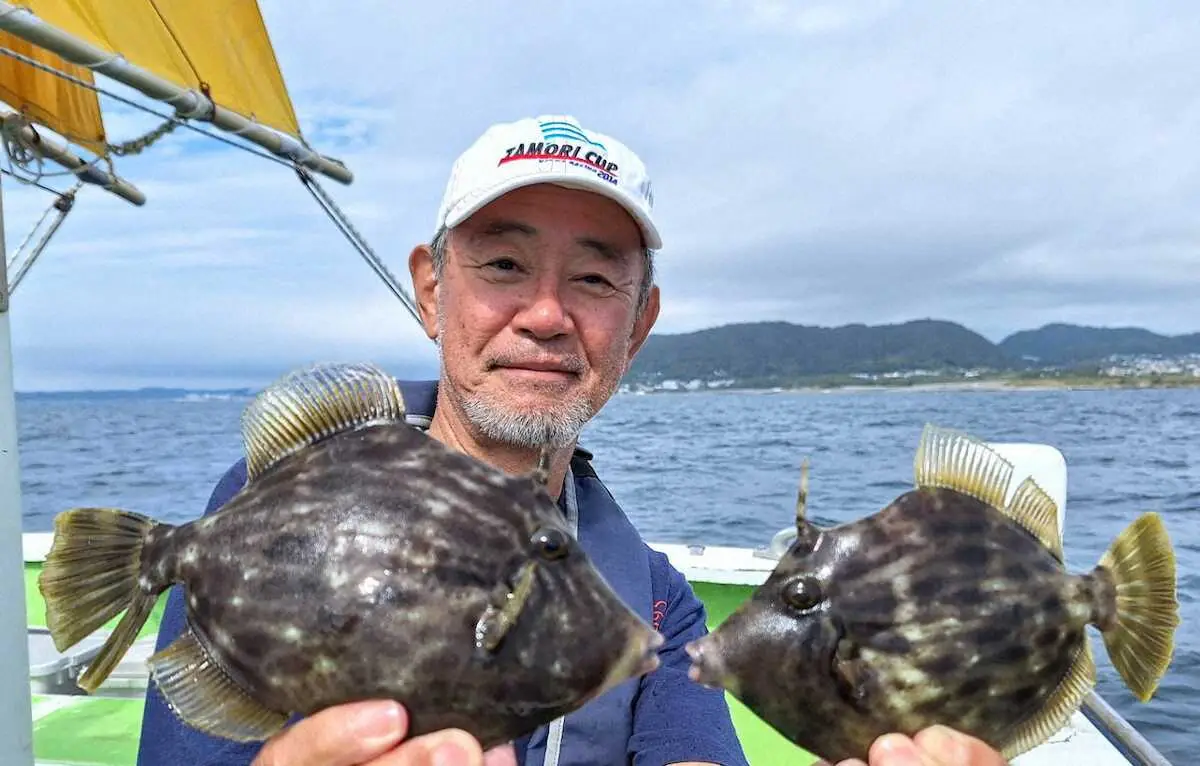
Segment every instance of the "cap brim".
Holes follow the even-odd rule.
[[[655,225],[622,189],[598,178],[593,180],[583,176],[570,177],[537,174],[507,179],[494,186],[484,193],[474,197],[469,204],[461,204],[448,212],[445,222],[447,228],[454,228],[485,206],[511,191],[536,184],[549,184],[597,193],[619,203],[634,219],[640,228],[647,248],[658,251],[662,246],[661,237]]]

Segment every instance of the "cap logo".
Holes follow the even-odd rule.
[[[560,139],[572,139],[598,147],[602,151],[606,151],[605,145],[590,138],[581,127],[573,123],[565,121],[538,121],[543,136],[548,142]]]
[[[508,147],[498,162],[498,166],[518,161],[563,162],[592,171],[600,178],[613,184],[618,183],[618,164],[607,160],[607,150],[603,144],[590,138],[578,125],[564,121],[539,121],[542,140],[524,142]]]

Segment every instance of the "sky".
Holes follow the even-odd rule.
[[[347,162],[355,183],[320,182],[406,288],[409,250],[429,238],[450,164],[490,123],[546,113],[565,113],[630,145],[650,168],[664,247],[657,258],[664,304],[655,332],[682,332],[734,322],[776,320],[827,326],[934,318],[958,321],[993,340],[1050,322],[1138,326],[1169,334],[1200,331],[1200,75],[1195,44],[1200,34],[1200,7],[1194,4],[1025,2],[999,3],[846,1],[826,4],[735,0],[695,0],[681,13],[676,4],[620,0],[598,7],[534,0],[513,6],[461,1],[419,5],[381,1],[263,0],[261,8],[303,130],[318,150]],[[63,227],[13,297],[11,327],[16,389],[260,386],[292,367],[319,360],[372,359],[403,375],[435,375],[437,354],[407,311],[352,249],[289,169],[181,129],[139,157],[117,158],[118,173],[147,193],[141,209],[87,186]],[[10,255],[52,199],[5,176],[3,212]],[[157,119],[102,98],[110,140],[125,140],[155,126]]]

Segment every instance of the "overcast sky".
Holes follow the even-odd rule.
[[[665,304],[656,331],[669,333],[761,318],[823,325],[896,322],[930,316],[958,321],[993,339],[1052,321],[1141,326],[1168,333],[1200,330],[1200,74],[1194,42],[1200,38],[1200,6],[1187,3],[1091,3],[693,2],[685,5],[628,0],[585,6],[543,1],[506,5],[462,1],[431,4],[263,0],[263,12],[304,130],[318,149],[346,161],[357,176],[352,187],[322,181],[388,266],[409,284],[406,261],[412,245],[429,237],[450,162],[491,122],[544,113],[567,113],[630,144],[650,167],[665,244],[659,263]],[[140,210],[91,187],[14,298],[12,328],[18,389],[260,385],[292,366],[320,359],[372,358],[400,374],[433,374],[437,356],[411,317],[361,260],[287,169],[180,129],[142,157],[118,159],[119,171],[149,196]],[[11,254],[52,199],[4,177],[4,217]],[[111,141],[128,139],[157,123],[105,99]]]

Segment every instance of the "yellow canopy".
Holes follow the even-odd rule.
[[[46,23],[116,55],[179,86],[204,90],[215,103],[298,139],[301,131],[256,0],[21,0],[15,3],[26,7]],[[74,141],[103,140],[103,128],[94,94],[85,96],[79,87],[5,56],[0,56],[0,91],[6,101]],[[90,81],[92,74],[4,33],[1,44]],[[49,77],[61,84],[52,87]]]

